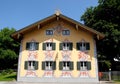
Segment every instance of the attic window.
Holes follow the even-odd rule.
[[[53,35],[53,30],[46,30],[46,35]]]
[[[62,35],[70,35],[70,30],[62,30]]]

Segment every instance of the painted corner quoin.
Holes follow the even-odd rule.
[[[61,14],[54,14],[44,19],[30,25],[22,29],[17,31],[11,35],[15,40],[20,42],[20,50],[18,64],[18,68],[17,81],[36,82],[86,82],[84,81],[91,82],[98,82],[98,71],[97,58],[96,43],[96,39],[100,40],[100,39],[104,38],[104,35],[99,32],[92,29],[68,17]]]

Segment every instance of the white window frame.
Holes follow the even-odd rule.
[[[81,61],[80,64],[80,70],[84,71],[87,70],[87,62],[85,61]]]
[[[45,64],[45,70],[52,70],[52,65],[53,67],[52,62],[53,61],[46,61]],[[48,64],[47,65],[47,63],[48,63]]]
[[[52,50],[52,43],[48,42],[50,43],[46,43],[46,50]]]
[[[81,42],[80,49],[80,50],[85,51],[86,49],[86,43],[85,42]]]
[[[70,62],[66,61],[63,61],[63,67],[62,65],[63,69],[64,70],[70,70]],[[64,63],[65,63],[65,64],[64,65]]]
[[[35,70],[35,63],[34,65],[35,61],[28,61],[28,70]]]
[[[70,50],[70,46],[69,43],[65,42],[64,44],[63,42],[63,50]]]

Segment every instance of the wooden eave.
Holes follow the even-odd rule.
[[[30,31],[34,29],[35,28],[43,28],[41,27],[48,23],[52,21],[58,20],[56,19],[59,18],[60,20],[64,20],[76,26],[76,24],[78,29],[81,28],[81,29],[91,33],[100,39],[104,38],[104,34],[101,33],[97,31],[82,24],[77,21],[74,20],[68,17],[61,14],[59,15],[54,14],[46,18],[36,22],[30,25],[19,30],[15,32],[11,35],[14,39],[19,39],[18,36],[21,36],[25,34],[25,33]]]

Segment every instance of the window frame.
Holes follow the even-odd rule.
[[[31,61],[27,60],[29,61],[25,61],[24,68],[26,70],[38,70],[38,61],[30,60]]]
[[[88,42],[77,42],[76,45],[77,50],[84,51],[90,50],[90,43]]]
[[[74,66],[73,61],[60,61],[59,64],[59,70],[66,71],[70,71],[74,69]]]
[[[51,71],[56,69],[56,61],[42,61],[42,70]],[[48,63],[48,64],[47,65],[47,63]]]
[[[39,50],[39,42],[26,42],[26,50],[35,51],[35,50]]]
[[[91,62],[89,61],[77,61],[77,70],[84,71],[92,70],[91,69]]]
[[[66,29],[65,29],[63,30],[62,31],[62,35],[66,36],[70,35],[70,30]]]
[[[59,44],[59,46],[60,50],[67,51],[68,50],[72,50],[73,48],[73,43],[71,42],[63,42]],[[65,46],[64,47],[64,45],[65,45]]]
[[[45,42],[47,43],[43,43],[43,50],[49,51],[57,49],[56,48],[56,43],[52,42]]]
[[[53,35],[53,30],[52,29],[48,29],[47,31],[46,29],[46,35]],[[49,32],[49,33],[48,34],[48,32]]]

